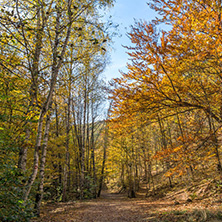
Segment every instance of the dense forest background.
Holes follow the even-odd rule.
[[[100,11],[112,6],[114,2],[110,0],[58,0],[12,1],[1,2],[0,23],[0,80],[0,158],[0,217],[2,221],[29,221],[33,216],[40,215],[40,208],[43,201],[65,202],[71,200],[95,198],[100,196],[102,188],[125,193],[131,198],[136,197],[136,193],[145,183],[147,196],[164,195],[163,190],[167,187],[186,185],[196,181],[213,180],[217,187],[221,187],[222,96],[221,92],[222,66],[222,23],[221,19],[222,5],[220,0],[207,1],[198,0],[192,1],[154,0],[148,5],[159,13],[159,17],[150,22],[146,21],[135,22],[129,34],[133,46],[127,48],[131,61],[127,64],[128,72],[122,74],[121,78],[114,79],[108,84],[101,78],[108,60],[114,25],[110,21],[104,22],[101,18]],[[163,31],[164,26],[169,31]]]

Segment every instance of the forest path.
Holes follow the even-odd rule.
[[[129,222],[156,221],[160,221],[155,214],[157,209],[164,207],[172,206],[174,203],[168,203],[164,202],[163,204],[159,203],[153,203],[144,198],[135,198],[131,199],[127,198],[125,194],[121,194],[103,193],[100,198],[91,200],[80,201],[64,203],[53,204],[47,205],[43,208],[41,217],[40,221],[45,222]]]
[[[33,222],[161,222],[204,221],[213,222],[222,221],[222,214],[220,220],[216,220],[212,217],[206,218],[206,212],[209,210],[221,210],[221,204],[213,205],[206,201],[196,201],[192,203],[187,203],[184,201],[177,204],[172,200],[166,199],[152,200],[152,199],[143,197],[130,199],[124,194],[116,194],[103,192],[100,198],[90,200],[78,201],[64,203],[46,204],[42,209],[41,217],[37,220],[33,220]],[[196,208],[199,211],[192,213]]]

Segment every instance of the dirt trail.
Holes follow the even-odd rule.
[[[128,199],[126,195],[105,193],[100,198],[91,200],[83,201],[70,202],[66,203],[48,204],[43,207],[42,214],[40,219],[34,221],[49,222],[150,222],[171,221],[169,222],[178,221],[188,221],[181,218],[186,215],[179,214],[175,216],[175,213],[171,216],[170,212],[186,211],[194,207],[192,203],[191,205],[184,203],[179,204],[181,205],[175,205],[173,201],[153,201],[149,199],[143,198]],[[202,209],[205,209],[205,206],[201,206]],[[200,205],[198,204],[199,209]]]
[[[43,210],[43,214],[41,216],[41,221],[44,222],[66,222],[64,221],[71,222],[120,222],[129,221],[133,222],[144,221],[155,221],[150,212],[155,212],[155,208],[161,207],[151,203],[141,198],[132,199],[128,199],[125,195],[117,194],[113,194],[105,193],[100,198],[92,200],[85,201],[81,201],[65,203],[53,204],[45,206]],[[164,206],[169,205],[168,203]]]

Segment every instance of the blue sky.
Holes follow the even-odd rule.
[[[156,15],[153,9],[152,11],[147,4],[147,0],[116,0],[114,7],[108,12],[108,16],[111,15],[113,22],[119,24],[119,31],[122,36],[113,38],[114,44],[112,45],[113,49],[110,54],[111,54],[111,60],[109,65],[107,65],[105,72],[104,70],[104,75],[107,81],[111,80],[112,78],[121,77],[119,70],[126,71],[126,64],[128,61],[128,56],[126,53],[126,49],[122,47],[122,45],[129,46],[131,44],[129,39],[126,35],[130,30],[130,26],[134,24],[134,19],[138,20],[142,19],[148,21],[154,19]]]

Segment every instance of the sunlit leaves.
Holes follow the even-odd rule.
[[[145,116],[148,124],[159,122],[163,121],[159,135],[162,139],[161,149],[155,155],[156,158],[166,163],[168,170],[165,176],[170,177],[176,174],[180,176],[186,173],[187,169],[191,169],[205,160],[209,161],[215,157],[213,153],[215,152],[216,142],[210,139],[215,132],[210,131],[207,118],[212,119],[209,121],[216,121],[215,125],[220,129],[221,120],[221,104],[222,100],[221,93],[221,43],[222,39],[221,22],[221,9],[219,1],[176,1],[155,0],[148,4],[159,13],[159,17],[150,22],[136,22],[129,34],[133,46],[127,47],[132,63],[127,65],[128,71],[115,81],[112,92],[113,106],[112,118],[114,130],[124,135],[125,130],[129,135],[138,123],[137,118],[141,115]],[[172,133],[169,135],[165,132],[166,122],[172,126]],[[166,25],[168,31],[160,29],[162,24]],[[174,118],[176,116],[186,122],[186,124]]]

